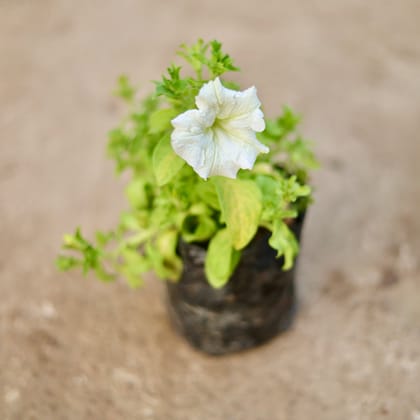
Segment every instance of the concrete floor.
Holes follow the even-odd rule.
[[[123,1],[0,0],[0,420],[123,419],[194,420],[420,419],[420,164],[420,5],[418,1],[315,0],[263,2],[239,1]],[[191,42],[199,37],[220,39],[243,70],[237,80],[245,86],[255,84],[268,115],[274,115],[286,102],[305,115],[304,133],[316,140],[316,149],[324,168],[315,173],[316,199],[306,224],[299,274],[301,308],[294,329],[264,347],[241,354],[215,359],[196,353],[172,331],[165,314],[162,284],[152,277],[143,290],[134,292],[122,283],[107,285],[75,273],[58,274],[52,264],[63,233],[80,224],[89,232],[112,226],[124,204],[121,193],[123,181],[115,181],[112,163],[105,158],[106,132],[116,124],[123,110],[111,94],[117,75],[126,73],[147,90],[148,81],[159,77],[180,42]]]

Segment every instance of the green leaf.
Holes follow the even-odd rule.
[[[220,205],[217,193],[215,187],[214,183],[206,181],[199,179],[196,185],[196,191],[199,197],[199,199],[212,208],[216,210],[220,210]]]
[[[171,123],[170,125],[171,120],[177,116],[177,111],[173,109],[170,108],[166,109],[160,109],[154,112],[150,115],[149,126],[149,132],[152,134],[156,134],[162,132],[171,128]]]
[[[208,215],[200,214],[195,215],[191,214],[186,216],[183,222],[181,227],[181,231],[183,239],[187,242],[200,242],[208,240],[212,236],[216,230],[217,226],[214,220]]]
[[[293,175],[289,178],[284,180],[281,182],[282,192],[284,199],[289,202],[294,202],[300,197],[305,197],[309,196],[311,192],[311,188],[307,185],[302,185],[298,182],[297,177]]]
[[[126,195],[129,202],[132,208],[144,209],[149,207],[152,193],[151,188],[152,188],[147,181],[141,178],[135,178],[128,184],[125,190]]]
[[[156,86],[156,95],[159,96],[163,95],[171,99],[177,99],[180,92],[184,90],[187,84],[185,80],[181,79],[180,74],[181,67],[173,65],[171,65],[167,70],[169,77],[163,76],[161,82],[155,82]]]
[[[136,91],[134,87],[130,84],[128,77],[125,75],[121,75],[118,79],[117,83],[117,87],[114,93],[116,96],[120,97],[128,102],[130,102],[134,99],[135,91]]]
[[[227,228],[231,236],[234,248],[238,250],[246,246],[254,236],[258,228],[262,207],[262,199],[260,190],[254,182],[249,180],[232,179],[221,177],[216,177],[212,179],[215,184],[218,195],[224,221],[226,222]]]
[[[211,54],[210,59],[208,63],[208,67],[212,75],[212,77],[216,77],[228,71],[239,71],[238,67],[234,66],[233,62],[231,58],[228,54],[223,53],[222,48],[222,44],[216,40],[210,42],[211,50]]]
[[[77,228],[74,235],[70,234],[65,234],[63,238],[63,246],[65,249],[69,249],[82,251],[89,245],[88,243],[83,237],[81,233],[80,228]]]
[[[240,257],[240,252],[236,250],[232,247],[232,239],[229,231],[225,228],[217,232],[210,242],[207,252],[205,262],[205,271],[207,279],[210,285],[215,288],[221,288],[226,284],[234,270],[235,269]]]
[[[99,231],[97,231],[95,235],[97,245],[99,246],[97,247],[104,247],[115,237],[115,233],[111,231],[106,233]]]
[[[121,272],[124,276],[131,287],[136,288],[143,284],[143,280],[142,275],[150,269],[151,265],[149,261],[137,250],[129,248],[125,248],[121,253],[125,263],[121,267]]]
[[[122,212],[120,216],[120,227],[124,230],[132,231],[136,231],[141,229],[141,226],[137,217],[133,213],[129,212]]]
[[[297,127],[300,122],[301,118],[299,115],[295,114],[291,108],[286,106],[283,109],[283,113],[277,120],[277,121],[279,125],[286,133],[294,131]]]
[[[73,257],[63,256],[65,255],[59,255],[55,261],[56,266],[59,270],[63,271],[67,271],[73,268],[81,265],[81,262],[77,259]]]
[[[178,279],[182,271],[182,262],[176,252],[176,250],[178,239],[177,231],[164,231],[156,240],[155,243],[150,242],[146,244],[146,256],[151,263],[154,270],[160,279],[168,279],[174,281]]]
[[[319,168],[319,163],[316,158],[314,152],[312,151],[310,142],[307,141],[301,137],[297,137],[294,141],[289,141],[284,144],[284,149],[288,154],[290,162],[292,169],[301,168],[306,170]]]
[[[116,277],[112,274],[108,273],[103,264],[104,262],[104,250],[102,249],[112,237],[113,233],[104,234],[100,232],[96,233],[97,247],[84,238],[79,228],[78,227],[74,235],[67,234],[64,237],[62,248],[75,251],[79,254],[79,258],[75,258],[71,256],[60,255],[57,259],[56,262],[57,267],[61,270],[66,271],[75,267],[81,267],[82,271],[85,275],[91,270],[95,271],[98,278],[105,281],[110,281]]]
[[[158,248],[162,256],[170,258],[176,256],[176,250],[178,239],[177,231],[171,230],[163,233],[158,236],[156,243]]]
[[[277,250],[277,258],[284,257],[284,261],[283,270],[289,270],[293,265],[294,259],[299,251],[299,245],[294,234],[286,224],[280,220],[276,220],[274,223],[272,235],[269,239],[269,244],[273,249]]]
[[[160,141],[155,148],[153,154],[152,160],[154,173],[159,186],[163,186],[173,178],[181,169],[184,165],[185,161],[175,154],[170,143],[170,137],[166,135]]]
[[[198,202],[190,207],[184,216],[180,225],[181,227],[181,232],[183,239],[187,242],[204,242],[211,238],[217,230],[217,225],[214,219],[213,211],[203,202]]]
[[[262,195],[262,199],[263,209],[262,211],[261,220],[270,222],[275,217],[279,217],[278,212],[281,201],[279,181],[275,179],[269,175],[262,175],[258,174],[255,179],[257,184],[261,191]]]
[[[193,68],[197,74],[197,77],[200,78],[202,77],[202,71],[203,65],[207,63],[206,53],[209,45],[201,39],[200,38],[197,42],[190,47],[184,43],[180,47],[180,51],[178,51],[178,55],[184,58]]]

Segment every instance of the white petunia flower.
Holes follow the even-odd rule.
[[[269,149],[257,140],[255,133],[263,131],[265,127],[264,117],[261,109],[255,86],[241,92],[225,88],[218,78],[203,85],[196,99],[197,109],[187,111],[177,116],[172,122],[174,129],[171,136],[171,143],[175,152],[190,165],[199,176],[206,179],[210,176],[219,175],[235,179],[239,169],[252,169],[258,153],[268,153]]]

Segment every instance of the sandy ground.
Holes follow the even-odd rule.
[[[420,3],[416,0],[385,1],[347,0],[263,1],[129,1],[0,0],[0,420],[123,419],[191,420],[420,419],[420,164],[420,46]],[[82,224],[88,232],[112,226],[124,204],[121,193],[123,182],[114,180],[113,165],[103,157],[107,131],[115,125],[123,110],[110,94],[117,76],[124,72],[145,87],[161,74],[179,43],[193,41],[198,37],[221,39],[243,70],[238,79],[244,86],[255,84],[268,114],[274,114],[287,102],[306,116],[304,131],[317,142],[315,147],[324,167],[315,174],[316,200],[306,224],[298,278],[301,307],[294,329],[260,349],[215,360],[195,352],[172,331],[165,313],[162,284],[153,277],[142,291],[134,292],[124,284],[105,285],[77,273],[59,274],[52,265],[62,233]]]

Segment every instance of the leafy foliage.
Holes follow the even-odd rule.
[[[271,164],[277,164],[277,168],[282,168],[285,174],[292,174],[296,175],[300,182],[304,184],[308,181],[308,171],[318,168],[319,165],[311,148],[311,143],[302,137],[297,131],[301,118],[288,107],[284,107],[283,112],[277,119],[266,119],[266,129],[261,133],[256,134],[259,140],[270,147],[270,155],[261,157],[260,161],[265,161]]]
[[[233,247],[238,250],[246,246],[254,236],[258,228],[262,207],[262,202],[261,191],[255,183],[249,180],[233,179],[229,179],[221,177],[215,177],[214,181],[218,195],[221,208],[221,215],[223,220],[226,224],[227,230],[230,236]]]
[[[253,171],[240,171],[237,180],[217,176],[206,182],[195,174],[191,167],[175,154],[169,141],[172,130],[171,120],[179,114],[194,107],[195,98],[203,84],[230,71],[238,71],[230,56],[223,52],[221,44],[217,41],[206,43],[201,39],[192,46],[182,45],[178,54],[187,62],[195,76],[181,74],[181,66],[171,65],[160,81],[155,82],[155,91],[140,102],[136,98],[137,90],[125,75],[119,78],[115,93],[127,103],[129,110],[121,124],[109,133],[108,154],[115,161],[117,174],[129,170],[131,178],[125,190],[129,208],[121,214],[120,221],[115,230],[106,233],[98,232],[93,240],[86,239],[78,228],[73,235],[64,235],[63,246],[64,253],[56,259],[57,267],[64,271],[80,267],[85,274],[92,270],[102,281],[116,280],[118,274],[124,276],[131,287],[139,287],[142,283],[144,274],[152,269],[161,278],[176,281],[182,272],[182,262],[177,252],[177,246],[180,236],[184,241],[208,243],[205,272],[212,287],[221,287],[228,281],[240,259],[241,251],[252,239],[260,226],[272,231],[268,244],[277,251],[277,257],[284,257],[284,269],[290,269],[300,248],[289,226],[293,219],[303,212],[311,201],[311,190],[308,184],[308,171],[318,166],[309,142],[296,132],[301,118],[286,107],[278,118],[266,120],[266,130],[258,135],[259,139],[270,147],[271,154],[259,156]],[[240,89],[234,82],[223,79],[223,84],[232,89]]]
[[[224,286],[233,272],[240,258],[240,252],[234,249],[233,245],[232,245],[230,232],[226,229],[219,230],[212,239],[209,244],[205,264],[205,272],[208,280],[211,285],[216,288],[219,288]]]

